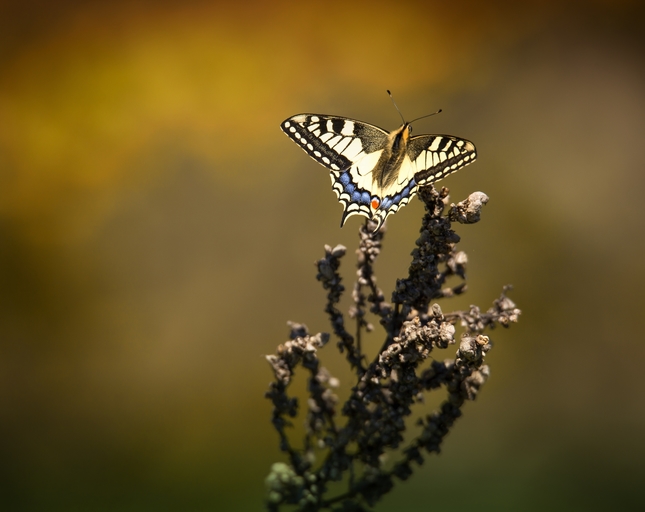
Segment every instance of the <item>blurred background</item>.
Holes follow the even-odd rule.
[[[342,243],[350,248],[342,269],[351,286],[359,217],[339,228],[341,213],[326,172],[281,133],[279,122],[301,111],[343,115],[393,129],[401,123],[384,90],[391,89],[407,120],[441,109],[443,114],[415,123],[415,133],[449,133],[475,141],[479,161],[443,181],[455,202],[480,189],[491,197],[479,225],[456,227],[469,258],[469,293],[440,303],[444,311],[491,303],[507,282],[524,316],[509,330],[492,330],[491,379],[446,440],[440,457],[430,457],[408,482],[397,484],[377,511],[538,510],[573,511],[642,510],[645,475],[645,347],[641,335],[645,280],[644,249],[645,11],[637,1],[336,1],[21,1],[0,2],[0,509],[14,511],[152,511],[261,510],[270,464],[283,459],[264,394],[273,375],[263,357],[288,338],[287,319],[306,323],[313,332],[329,330],[323,311],[324,297],[312,263],[323,254],[323,245]],[[416,200],[390,219],[377,274],[387,296],[407,268],[423,210]],[[323,351],[323,361],[347,386],[352,380],[332,343]],[[382,341],[378,330],[365,344],[373,352]]]

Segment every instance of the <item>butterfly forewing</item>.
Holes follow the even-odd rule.
[[[474,144],[468,140],[446,135],[422,135],[412,137],[408,145],[408,155],[416,170],[415,181],[419,186],[428,185],[473,162],[476,158],[476,150]]]
[[[331,170],[338,171],[348,169],[355,163],[361,160],[365,155],[381,149],[387,142],[387,132],[375,126],[347,118],[314,114],[299,114],[284,121],[281,126],[282,130],[292,139],[300,145],[307,154],[323,165]]]

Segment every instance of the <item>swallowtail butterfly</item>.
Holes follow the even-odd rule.
[[[419,188],[428,185],[473,162],[477,158],[474,144],[467,140],[447,135],[427,135],[411,136],[412,131],[411,122],[405,122],[397,129],[389,133],[379,127],[360,121],[344,117],[314,114],[299,114],[286,119],[281,125],[281,129],[311,157],[330,170],[332,187],[344,209],[341,227],[350,216],[358,214],[377,221],[377,231],[388,216],[407,204]]]

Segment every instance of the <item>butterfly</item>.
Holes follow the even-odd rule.
[[[282,122],[281,129],[311,157],[330,170],[332,187],[344,209],[341,221],[341,228],[351,215],[362,215],[375,221],[377,225],[374,231],[378,230],[389,215],[396,212],[410,201],[420,187],[426,186],[471,163],[477,158],[474,144],[467,140],[447,135],[424,135],[412,136],[411,122],[404,121],[399,128],[390,132],[371,124],[346,117],[304,113],[293,116]]]

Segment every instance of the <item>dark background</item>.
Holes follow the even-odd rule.
[[[263,395],[272,376],[263,357],[287,338],[286,320],[306,322],[313,331],[328,330],[322,310],[325,299],[311,263],[323,254],[323,243],[349,246],[344,275],[351,280],[358,217],[338,228],[341,213],[326,172],[279,132],[280,121],[302,111],[352,116],[393,130],[401,122],[384,91],[390,88],[408,120],[443,108],[443,114],[415,123],[415,133],[450,133],[476,142],[479,161],[443,181],[455,202],[480,189],[490,196],[481,224],[457,227],[470,258],[468,295],[441,304],[445,312],[474,303],[487,308],[506,282],[516,285],[512,297],[524,312],[519,325],[492,332],[491,379],[446,440],[443,451],[387,496],[378,510],[543,510],[568,511],[639,510],[644,506],[645,406],[643,307],[645,78],[644,9],[633,1],[370,2],[79,2],[3,2],[0,6],[0,499],[3,510],[152,511],[260,510],[271,463],[283,459]],[[407,268],[423,210],[416,200],[388,221],[389,230],[376,271],[387,296]],[[331,345],[324,350],[325,363],[346,385],[350,376]],[[367,340],[368,351],[381,345],[380,334]]]

